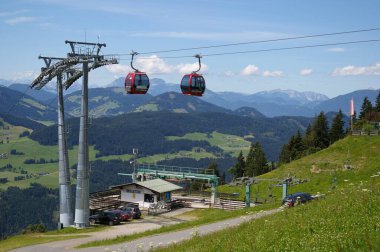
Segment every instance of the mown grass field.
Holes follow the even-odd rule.
[[[183,243],[156,250],[160,251],[284,251],[380,251],[380,190],[380,178],[374,184],[370,182],[353,184],[347,188],[342,188],[328,195],[326,199],[313,202],[305,205],[301,205],[267,217],[243,224],[238,227],[233,228],[202,237],[197,237]]]
[[[3,252],[22,247],[28,246],[56,241],[57,241],[80,238],[87,237],[87,235],[77,235],[55,236],[46,236],[42,234],[30,234],[26,235],[18,235],[7,239],[0,242],[0,252]]]
[[[380,251],[380,157],[379,153],[380,143],[380,137],[348,137],[327,149],[283,166],[276,170],[260,177],[269,178],[293,176],[300,178],[308,179],[308,182],[291,186],[290,192],[302,191],[325,194],[325,199],[320,199],[305,205],[300,205],[277,214],[247,223],[235,228],[229,229],[203,237],[196,237],[188,241],[161,249],[156,251]],[[352,170],[343,170],[344,163],[352,165]],[[280,197],[281,188],[274,188],[274,194]],[[241,187],[231,187],[227,190],[237,190]],[[260,182],[264,185],[268,182]],[[228,187],[224,186],[222,190]]]
[[[10,129],[1,129],[0,132],[3,140],[3,144],[0,144],[0,153],[7,153],[9,154],[7,159],[0,159],[0,167],[4,167],[8,164],[12,164],[12,168],[0,171],[0,178],[8,178],[9,182],[5,184],[0,184],[0,189],[5,189],[10,186],[17,186],[21,188],[29,187],[31,183],[39,183],[50,188],[58,188],[58,146],[45,146],[41,145],[37,142],[32,140],[27,137],[19,137],[20,134],[28,129],[18,126],[12,126],[8,124],[4,124]],[[77,157],[77,147],[75,147],[68,151],[70,164],[76,163]],[[50,163],[36,164],[25,164],[24,161],[28,159],[32,159],[39,160],[41,157]],[[32,176],[29,178],[24,180],[14,181],[14,177],[19,176],[26,176],[26,174],[21,174],[22,170],[28,171],[27,175]],[[89,154],[90,160],[95,160],[96,151],[90,145]],[[19,153],[24,153],[21,155],[9,155],[12,149],[17,151]],[[5,140],[9,137],[9,143]],[[54,160],[54,163],[49,161]]]
[[[380,157],[379,153],[380,147],[380,137],[375,137],[363,136],[361,137],[348,137],[332,145],[329,148],[282,166],[271,172],[258,177],[260,178],[283,179],[289,177],[309,181],[305,183],[293,184],[289,187],[289,193],[304,191],[314,194],[318,193],[325,194],[331,192],[333,188],[337,188],[346,187],[348,184],[368,180],[368,176],[375,173],[380,170]],[[274,186],[279,183],[275,181],[262,181],[251,186],[252,197],[266,198],[271,199],[267,196],[272,193],[274,199],[281,200],[282,194],[282,187]],[[240,196],[244,197],[245,188],[242,186],[234,186],[224,185],[218,187],[218,191],[227,193],[240,192]],[[345,164],[349,164],[352,169],[347,170],[343,169]]]
[[[5,189],[11,186],[17,186],[21,188],[29,187],[31,183],[38,183],[50,188],[58,188],[58,146],[44,146],[26,137],[19,137],[19,135],[25,131],[32,131],[24,127],[14,126],[5,123],[6,129],[0,129],[0,140],[3,140],[3,144],[0,144],[0,153],[9,153],[12,149],[24,154],[20,155],[11,155],[6,159],[0,159],[0,168],[10,164],[12,168],[0,170],[0,178],[6,178],[10,181],[4,184],[0,184],[0,189]],[[213,146],[218,146],[228,153],[235,155],[241,150],[248,152],[250,143],[242,138],[237,136],[221,134],[217,132],[213,132],[209,137],[205,134],[199,133],[194,133],[188,134],[182,137],[168,137],[169,140],[183,139],[196,140],[208,140]],[[163,160],[168,160],[178,158],[191,158],[197,160],[204,158],[217,158],[214,154],[198,148],[196,148],[191,151],[179,151],[175,153],[163,153],[139,158],[138,161],[142,163],[156,163]],[[107,161],[112,160],[129,160],[134,156],[129,154],[119,155],[113,155],[95,158],[97,152],[92,145],[89,150],[90,161],[99,160]],[[73,149],[69,150],[69,165],[71,166],[77,162],[77,145]],[[36,164],[25,164],[24,161],[28,159],[38,160],[42,158],[49,161],[50,163]],[[13,179],[18,176],[25,176],[28,175],[28,179],[16,181]],[[27,171],[27,174],[21,174],[22,170]],[[9,139],[9,144],[7,141],[7,136]]]
[[[230,154],[233,156],[237,156],[241,150],[246,156],[248,152],[251,144],[251,143],[244,138],[234,135],[223,134],[215,131],[210,134],[195,132],[197,133],[189,133],[185,135],[180,137],[176,136],[168,136],[167,139],[170,140],[176,140],[185,139],[194,141],[198,141],[202,140],[207,141],[213,146],[216,146],[220,148],[225,152]],[[253,137],[251,136],[245,136],[248,137]]]

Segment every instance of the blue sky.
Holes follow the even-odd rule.
[[[0,79],[19,81],[31,79],[38,73],[43,62],[37,59],[38,55],[65,56],[70,48],[63,41],[68,40],[97,42],[100,35],[100,41],[108,45],[102,52],[106,54],[129,54],[132,50],[142,52],[281,38],[288,37],[380,27],[380,0],[357,1],[349,0],[288,1],[284,0],[246,1],[237,0],[205,1],[139,1],[113,0],[109,1],[51,0],[2,0],[0,4],[0,22],[1,46]],[[203,58],[203,72],[209,89],[216,91],[233,91],[247,93],[276,89],[294,89],[300,91],[313,91],[322,93],[332,97],[360,89],[380,89],[380,42],[318,48],[245,54]],[[380,31],[363,33],[259,44],[162,54],[143,55],[151,59],[141,59],[136,62],[140,70],[146,71],[151,78],[161,78],[171,83],[179,83],[182,74],[196,68],[195,59],[190,58],[172,59],[162,58],[168,56],[188,55],[275,48],[370,39],[380,39]],[[130,70],[128,56],[123,56],[119,65],[100,69],[90,74],[90,87],[106,86],[116,78],[123,76]]]

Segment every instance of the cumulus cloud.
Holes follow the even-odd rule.
[[[11,80],[13,81],[24,82],[28,82],[36,78],[39,74],[37,71],[33,71],[29,70],[27,71],[17,72],[13,74]]]
[[[361,66],[357,67],[352,65],[343,67],[341,68],[337,68],[333,71],[332,75],[335,76],[350,76],[369,75],[380,75],[380,63],[376,63],[376,64],[369,66]]]
[[[344,48],[337,47],[333,48],[330,48],[326,50],[330,52],[335,52],[340,53],[338,52],[343,52],[346,50]]]
[[[299,73],[300,75],[305,76],[311,75],[313,72],[313,70],[312,69],[304,68],[306,69],[301,69]]]
[[[183,63],[176,65],[171,65],[167,63],[162,59],[155,55],[149,57],[137,58],[134,64],[134,67],[140,70],[149,74],[160,74],[179,73],[181,74],[190,73],[198,69],[198,63],[188,64]],[[117,74],[126,74],[132,70],[130,66],[126,65],[117,64],[115,65],[109,65],[105,68],[112,73]],[[202,64],[201,73],[207,73],[209,67],[205,64]]]
[[[106,65],[105,68],[110,72],[116,74],[126,74],[131,71],[131,68],[129,66],[120,64],[114,64],[110,65]]]
[[[142,58],[137,58],[135,64],[137,68],[141,69],[141,71],[148,72],[152,74],[161,74],[170,73],[173,71],[173,67],[165,62],[164,60],[155,55],[150,56]]]
[[[249,64],[251,65],[248,65],[239,73],[244,76],[249,76],[254,74],[258,74],[259,72],[259,68],[257,66],[253,65]]]
[[[23,16],[18,16],[20,17],[16,17],[5,20],[4,22],[9,25],[16,25],[22,23],[28,23],[36,21],[36,18],[35,17]]]
[[[190,73],[198,69],[199,68],[199,64],[198,63],[188,64],[183,64],[181,63],[174,67],[174,69],[178,72],[182,74]],[[208,69],[208,66],[206,64],[202,64],[201,70],[202,68],[202,73],[207,73]]]
[[[235,76],[237,74],[235,72],[231,71],[228,70],[228,71],[223,72],[223,75],[229,77]]]
[[[20,10],[10,11],[0,12],[0,17],[6,17],[10,16],[19,15],[26,12],[30,12],[29,11],[28,9],[22,9]]]
[[[262,75],[264,77],[278,77],[283,76],[283,72],[278,70],[272,71],[267,70],[263,72]]]

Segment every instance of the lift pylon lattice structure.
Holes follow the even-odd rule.
[[[66,132],[64,124],[63,86],[66,90],[79,78],[83,77],[82,88],[82,98],[78,153],[77,182],[75,208],[75,218],[74,222],[75,226],[79,228],[89,226],[89,178],[88,137],[88,72],[103,66],[111,64],[118,64],[117,58],[99,55],[101,48],[106,46],[106,44],[82,42],[70,41],[65,41],[65,43],[70,45],[71,51],[67,54],[67,58],[45,57],[38,57],[44,60],[46,67],[41,68],[41,74],[32,82],[31,87],[38,90],[44,87],[48,82],[57,76],[58,110],[58,134],[59,156],[60,206],[60,223],[64,226],[68,226],[72,225],[71,199],[70,184],[70,175],[68,162]],[[82,64],[82,69],[74,67],[79,64]],[[61,83],[65,74],[66,79],[65,83]]]
[[[118,173],[120,175],[124,175],[131,176],[136,178],[141,177],[142,181],[146,175],[158,178],[167,178],[186,179],[190,179],[205,180],[211,184],[211,203],[215,205],[216,195],[216,187],[218,184],[219,177],[215,175],[213,170],[204,169],[200,168],[187,167],[171,166],[143,163],[141,164],[136,164],[135,173],[134,175],[130,174]]]

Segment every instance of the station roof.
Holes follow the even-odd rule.
[[[161,179],[152,179],[154,180],[149,180],[141,182],[138,182],[120,185],[112,187],[113,188],[121,188],[125,186],[135,184],[146,188],[152,191],[154,191],[160,193],[169,192],[182,189],[182,187]]]

